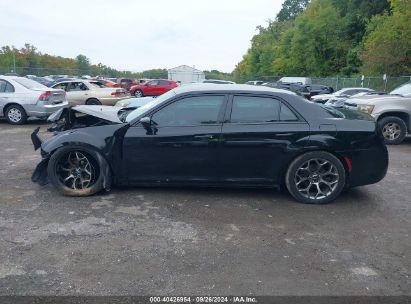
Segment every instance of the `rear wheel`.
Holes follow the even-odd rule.
[[[385,143],[388,145],[395,145],[399,144],[405,139],[407,132],[407,128],[405,123],[401,118],[393,116],[389,116],[391,117],[386,117],[381,119],[379,122],[379,126],[381,129],[384,139]]]
[[[304,154],[294,160],[289,167],[286,174],[286,186],[292,196],[300,202],[308,204],[324,204],[329,203],[336,199],[344,188],[345,184],[345,170],[340,160],[330,153],[321,151],[316,151]]]
[[[94,98],[91,98],[86,101],[86,105],[102,105],[102,104],[98,99]]]
[[[25,123],[27,120],[27,115],[24,109],[24,108],[19,105],[15,104],[16,105],[11,105],[6,108],[5,112],[5,116],[7,120],[10,124],[20,125]]]
[[[104,158],[96,151],[83,147],[68,147],[58,149],[51,157],[48,166],[48,174],[50,181],[59,191],[68,196],[87,196],[92,195],[102,190],[104,181],[103,168],[107,168],[107,164]]]
[[[137,90],[134,92],[134,96],[138,98],[141,97],[145,96],[144,95],[142,91],[138,89],[139,90]]]

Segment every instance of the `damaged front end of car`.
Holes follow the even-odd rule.
[[[32,175],[32,181],[42,186],[48,184],[48,174],[47,172],[49,160],[52,154],[58,149],[65,146],[75,145],[93,148],[101,153],[107,159],[115,162],[117,157],[115,154],[120,151],[122,139],[129,125],[121,120],[121,114],[118,108],[99,106],[75,106],[77,107],[64,108],[54,113],[49,117],[48,122],[51,124],[47,130],[54,135],[44,141],[39,135],[40,127],[36,128],[31,135],[31,140],[35,150],[40,149],[42,158],[41,162],[37,166]],[[111,181],[106,183],[106,190],[110,187]],[[109,167],[101,170],[110,170]]]

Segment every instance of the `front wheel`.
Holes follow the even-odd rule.
[[[138,89],[134,92],[134,96],[138,98],[145,96],[144,95],[142,91]]]
[[[344,188],[345,184],[345,170],[340,160],[330,153],[321,151],[307,153],[300,156],[292,162],[287,171],[285,180],[287,188],[292,196],[301,203],[312,204],[324,204],[329,203],[336,199]]]
[[[103,157],[97,152],[91,149],[84,147],[65,147],[57,150],[50,158],[47,169],[50,182],[61,192],[65,195],[70,196],[89,196],[101,191],[103,188],[105,178],[104,174],[107,168],[107,163]]]
[[[378,123],[383,135],[385,143],[388,145],[396,145],[402,143],[406,136],[407,132],[407,127],[405,123],[402,119],[397,117],[392,116],[390,117],[386,117],[381,119]]]

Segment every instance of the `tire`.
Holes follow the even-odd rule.
[[[97,152],[89,148],[80,146],[72,146],[70,147],[63,147],[54,152],[49,161],[47,171],[50,182],[63,194],[67,196],[89,196],[98,193],[103,189],[107,179],[108,165],[105,159]],[[67,177],[72,176],[71,179]]]
[[[86,105],[102,105],[102,104],[98,99],[94,98],[91,98],[86,101]]]
[[[326,204],[335,200],[340,194],[345,187],[346,175],[344,167],[340,160],[330,153],[322,151],[315,151],[306,153],[296,158],[290,165],[286,174],[285,180],[287,188],[291,195],[299,202],[307,204]]]
[[[385,144],[390,145],[397,145],[403,142],[406,136],[407,132],[407,127],[405,123],[401,118],[393,116],[388,116],[390,117],[385,117],[381,119],[378,123],[384,138]]]
[[[17,125],[21,125],[27,122],[27,115],[23,107],[19,105],[15,104],[8,106],[5,111],[5,116],[7,120],[10,124]]]
[[[138,89],[134,92],[134,96],[137,98],[144,97],[144,95],[143,91],[142,91]]]

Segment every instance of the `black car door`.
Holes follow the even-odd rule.
[[[225,94],[204,94],[183,97],[168,104],[151,115],[151,128],[145,128],[140,124],[130,127],[125,136],[123,145],[124,149],[124,165],[123,172],[127,172],[127,176],[130,182],[181,182],[207,183],[218,179],[219,173],[217,166],[217,150],[220,140],[223,116],[227,101]]]
[[[278,177],[288,163],[300,151],[302,143],[309,137],[309,125],[301,116],[282,101],[273,97],[246,95],[235,95],[231,96],[222,130],[222,141],[219,164],[223,180],[228,183],[259,184],[271,184],[279,182]]]

